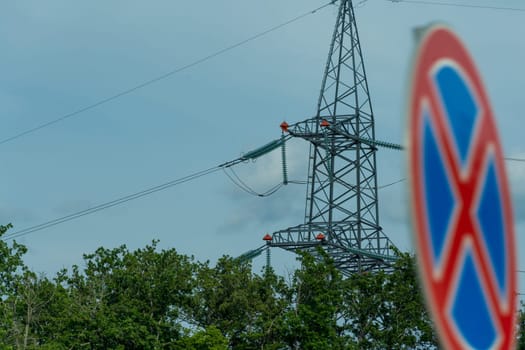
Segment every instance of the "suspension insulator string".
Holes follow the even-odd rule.
[[[271,252],[270,247],[271,246],[267,245],[266,250],[266,272],[270,272],[269,271],[271,267]]]
[[[282,162],[283,182],[284,185],[287,185],[288,183],[287,164],[286,163],[286,142],[284,133],[283,131],[281,138],[281,144]]]

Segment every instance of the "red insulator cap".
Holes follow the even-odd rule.
[[[264,241],[271,241],[273,240],[272,236],[271,236],[268,234],[266,234],[263,238]]]
[[[330,124],[327,120],[323,119],[320,124],[321,127],[326,127],[330,126]]]
[[[319,233],[316,237],[317,240],[323,240],[325,239],[325,235],[323,233]]]
[[[280,124],[280,128],[281,128],[283,132],[288,132],[288,128],[289,126],[287,122],[285,121],[284,121]]]

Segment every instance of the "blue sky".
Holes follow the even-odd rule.
[[[314,114],[337,8],[330,6],[283,28],[173,76],[57,124],[0,145],[3,166],[0,209],[0,223],[13,222],[16,231],[222,163],[280,136],[280,121],[299,121]],[[186,1],[103,1],[75,2],[59,0],[45,1],[3,2],[0,6],[0,75],[0,114],[3,126],[0,130],[0,139],[4,139],[105,98],[194,61],[326,3],[318,0],[235,0],[194,2]],[[252,197],[232,185],[224,174],[218,173],[107,210],[27,235],[18,240],[29,247],[26,261],[33,269],[51,274],[61,268],[81,263],[81,255],[102,246],[111,247],[126,243],[132,250],[158,238],[162,247],[174,247],[180,252],[213,261],[223,254],[237,255],[261,245],[263,234],[303,222],[305,187],[291,184],[267,199]],[[525,158],[523,123],[525,80],[525,12],[427,5],[379,0],[369,0],[359,5],[356,12],[376,121],[376,138],[400,144],[404,136],[404,103],[408,69],[413,49],[412,28],[437,21],[446,23],[459,33],[478,63],[497,117],[506,156]],[[392,240],[403,250],[412,250],[406,205],[405,182],[380,190],[381,223]],[[236,168],[243,180],[262,192],[281,180],[279,152]],[[507,162],[516,216],[519,254],[525,249],[525,163]],[[390,183],[405,177],[404,153],[380,149],[378,157],[379,184]],[[290,179],[304,180],[307,158],[305,143],[294,140],[289,146]],[[281,272],[294,267],[293,255],[273,250],[274,262]],[[524,8],[521,0],[491,1],[469,0],[456,3]],[[525,260],[519,260],[520,269],[525,269]]]

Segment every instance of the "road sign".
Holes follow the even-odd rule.
[[[432,26],[422,35],[414,62],[408,106],[408,156],[413,225],[420,275],[427,301],[442,344],[446,349],[511,349],[514,343],[514,329],[516,302],[516,259],[513,216],[502,151],[492,111],[480,77],[468,52],[455,34],[443,26]]]

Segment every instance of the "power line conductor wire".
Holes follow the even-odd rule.
[[[233,167],[223,168],[224,174],[229,178],[231,182],[245,192],[252,195],[259,197],[267,197],[272,195],[278,191],[283,185],[283,183],[279,183],[273,186],[265,192],[258,192],[253,189],[244,182],[238,175],[234,170]]]
[[[0,140],[0,145],[7,143],[22,137],[58,123],[76,116],[82,113],[100,106],[153,84],[170,77],[178,73],[210,60],[216,57],[259,38],[302,19],[319,11],[333,4],[334,0],[321,6],[290,19],[280,24],[276,25],[229,46],[223,48],[210,54],[185,65],[174,69],[159,76],[155,77],[108,97],[102,99],[98,101],[49,121],[32,128],[26,130],[14,135]]]
[[[194,173],[159,185],[112,200],[77,212],[36,225],[5,235],[3,239],[6,240],[10,240],[63,223],[69,221],[100,211],[149,195],[153,193],[161,191],[171,187],[179,185],[213,173],[221,169],[221,166],[217,166]]]
[[[472,4],[452,2],[450,1],[445,2],[441,1],[423,0],[385,0],[394,3],[398,3],[421,4],[426,5],[445,6],[456,7],[471,8],[482,9],[499,10],[506,11],[525,12],[525,8],[511,7],[493,6]]]

